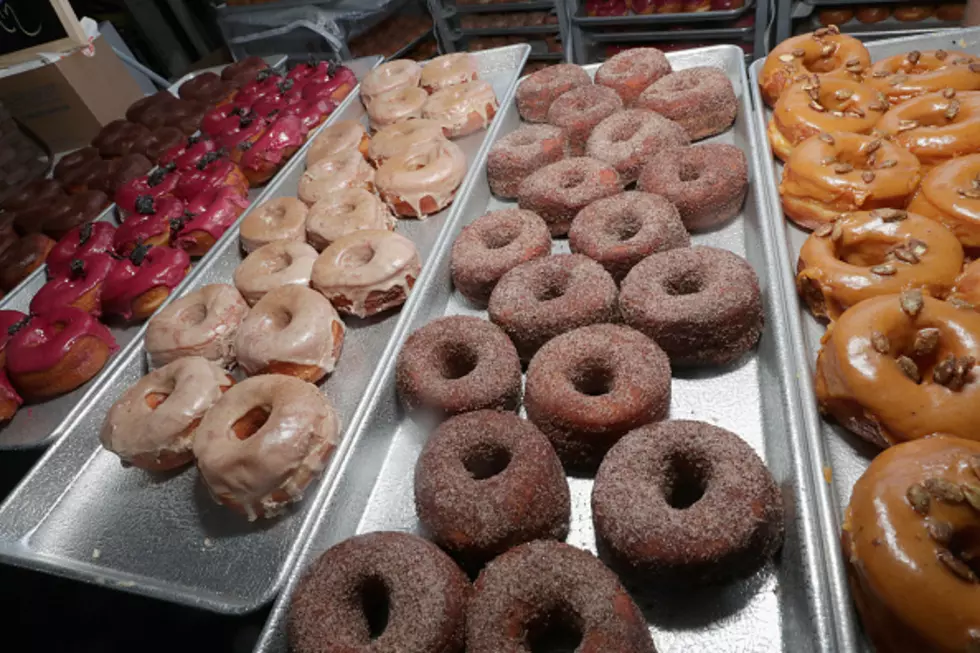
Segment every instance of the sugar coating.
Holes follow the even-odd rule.
[[[605,61],[596,72],[595,83],[613,89],[622,99],[626,106],[631,106],[643,91],[653,83],[671,72],[672,68],[665,55],[658,49],[651,47],[645,48],[633,48],[617,54]]]
[[[611,197],[598,200],[581,210],[573,221],[569,234],[569,244],[572,252],[585,254],[605,267],[617,282],[622,280],[634,265],[653,253],[690,245],[690,237],[676,208],[665,198],[658,195],[636,191],[629,191]]]
[[[432,543],[411,534],[392,532],[376,532],[350,538],[330,548],[315,561],[300,582],[291,602],[288,621],[288,633],[291,650],[295,653],[462,653],[465,633],[465,611],[470,588],[467,578],[451,559]],[[389,607],[387,625],[379,637],[372,639],[368,620],[363,605],[366,586],[382,587]]]
[[[622,439],[606,456],[596,477],[591,501],[597,538],[629,576],[641,581],[651,580],[687,583],[721,582],[751,574],[781,548],[783,537],[783,509],[778,487],[765,465],[748,444],[732,432],[698,421],[668,421],[639,428]],[[686,509],[672,506],[669,498],[679,486],[703,487],[703,495]]]
[[[682,125],[693,142],[722,132],[734,122],[737,111],[737,101],[732,84],[724,72],[716,68],[704,66],[691,68],[671,73],[650,85],[637,99],[636,106],[654,111]]]
[[[515,95],[519,113],[524,120],[530,122],[545,122],[548,110],[552,102],[564,93],[578,86],[593,84],[592,80],[582,67],[575,64],[563,63],[545,68],[527,77],[519,84]]]
[[[648,158],[657,154],[665,148],[688,145],[689,141],[687,134],[682,126],[656,113],[643,109],[627,109],[613,114],[601,122],[593,129],[586,146],[586,152],[588,156],[611,165],[617,170],[624,185],[636,181],[642,167]]]
[[[528,635],[539,628],[550,618],[565,621],[580,632],[590,651],[614,653],[655,653],[655,648],[641,613],[614,573],[590,553],[559,542],[537,541],[516,547],[492,561],[481,573],[475,585],[467,616],[467,653],[492,653],[529,651]]]
[[[547,120],[550,124],[563,129],[568,136],[572,156],[584,156],[587,139],[595,126],[612,114],[624,108],[623,100],[613,89],[595,84],[578,87],[561,95],[553,102],[548,111]]]
[[[700,246],[672,250],[649,256],[634,267],[622,282],[619,307],[624,322],[654,339],[667,354],[673,366],[712,365],[725,365],[738,359],[756,344],[764,326],[758,277],[747,261],[732,252],[716,248]]]
[[[549,165],[539,169],[521,183],[517,197],[520,208],[535,212],[548,223],[552,236],[566,236],[572,220],[579,211],[593,201],[622,192],[622,182],[615,168],[598,160],[587,157],[572,157]]]
[[[488,153],[487,166],[488,182],[493,193],[501,198],[516,198],[520,183],[538,169],[567,157],[569,153],[568,136],[561,128],[550,125],[539,124],[535,125],[525,125],[497,140]]]

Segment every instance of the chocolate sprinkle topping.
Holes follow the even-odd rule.
[[[134,265],[139,266],[142,264],[148,252],[152,247],[152,245],[146,244],[140,240],[136,245],[129,257],[129,259]]]
[[[93,231],[93,223],[89,222],[82,226],[79,232],[79,245],[81,246],[85,245],[92,235]]]
[[[84,276],[85,272],[85,262],[80,259],[73,259],[70,263],[70,275],[74,278]]]
[[[155,203],[153,196],[147,195],[139,195],[135,202],[135,208],[137,213],[141,215],[151,215],[156,213]]]
[[[150,187],[154,187],[162,183],[169,171],[165,168],[158,168],[148,175],[147,182]]]

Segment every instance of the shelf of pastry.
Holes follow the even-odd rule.
[[[549,10],[555,8],[555,0],[531,0],[508,2],[466,2],[462,0],[458,0],[453,4],[448,2],[444,8],[446,18],[456,14],[467,14],[520,11]]]
[[[915,20],[903,20],[895,16],[891,7],[878,7],[882,12],[860,17],[853,11],[851,16],[844,14],[835,17],[837,21],[830,21],[828,16],[821,16],[824,12],[814,13],[807,17],[794,23],[794,34],[807,33],[829,24],[836,24],[843,33],[858,36],[866,36],[876,34],[883,34],[894,37],[946,29],[954,29],[959,27],[959,22],[954,20],[943,20],[934,15]],[[870,22],[872,15],[874,20]]]
[[[679,22],[698,23],[728,21],[742,17],[753,8],[755,0],[634,0],[628,5],[626,0],[576,0],[577,8],[570,18],[577,25],[584,28],[623,26],[633,27],[651,25],[675,24]]]
[[[690,41],[710,39],[719,39],[748,41],[754,37],[754,26],[750,26],[715,29],[674,29],[658,31],[647,31],[597,32],[588,34],[587,38],[597,43],[645,43],[667,41]]]
[[[563,43],[559,34],[549,35],[540,35],[536,37],[528,35],[474,36],[464,34],[458,39],[453,39],[452,48],[458,52],[473,52],[520,43],[528,43],[531,47],[530,60],[553,60],[558,61],[564,59]]]

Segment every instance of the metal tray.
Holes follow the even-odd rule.
[[[854,19],[838,25],[842,33],[848,34],[858,37],[868,37],[905,32],[922,32],[955,29],[959,28],[959,23],[955,21],[943,21],[933,16],[921,21],[899,21],[893,16],[889,16],[886,20],[867,24]],[[798,33],[806,33],[823,27],[816,13],[809,18],[796,24],[794,31]]]
[[[516,11],[544,10],[554,8],[556,0],[519,0],[521,1],[500,2],[496,2],[485,4],[473,4],[465,5],[461,4],[449,5],[444,8],[444,16],[448,18],[456,14],[473,13],[504,13]]]
[[[89,404],[120,359],[124,357],[131,343],[142,335],[145,326],[144,322],[127,325],[110,324],[110,329],[120,349],[94,378],[76,390],[40,404],[25,406],[15,414],[14,418],[0,428],[0,451],[12,449],[26,449],[46,446],[64,434],[70,425]],[[0,309],[27,311],[32,298],[46,282],[46,266],[42,266],[15,289],[6,295],[0,303]],[[354,60],[348,64],[359,78],[381,62],[381,56],[372,56]],[[282,178],[285,170],[280,170],[275,178],[262,188],[249,190],[249,201],[254,205]],[[194,263],[194,267],[182,283],[185,288],[197,268],[215,255],[216,248]],[[99,220],[114,221],[114,203],[100,216]],[[205,71],[195,71],[186,75],[170,88],[175,89],[184,82]],[[315,136],[311,135],[296,156],[301,156]],[[333,115],[318,130],[334,120]],[[279,56],[280,63],[286,58]],[[181,290],[179,285],[174,294]]]
[[[739,40],[752,41],[755,31],[754,25],[748,27],[671,30],[618,32],[583,32],[583,38],[598,43],[616,43],[657,42],[666,41],[675,42],[708,39],[707,40],[723,39],[735,41]]]
[[[469,28],[458,27],[452,29],[451,38],[455,41],[468,36],[497,36],[522,35],[555,34],[560,33],[560,27],[558,23],[550,24],[525,26],[503,27]]]
[[[615,26],[632,26],[658,24],[673,24],[678,23],[726,21],[737,19],[753,8],[755,0],[747,0],[744,6],[736,9],[717,11],[661,14],[630,14],[623,16],[606,16],[602,17],[588,16],[584,13],[584,0],[576,0],[579,8],[571,17],[572,21],[584,28]]]
[[[758,272],[764,293],[766,330],[758,349],[732,368],[678,372],[673,379],[671,417],[706,420],[740,433],[767,462],[782,490],[786,508],[787,538],[781,556],[750,579],[723,588],[674,594],[657,606],[641,600],[659,652],[708,651],[750,653],[836,651],[826,608],[827,595],[821,552],[811,544],[815,541],[811,478],[803,473],[805,452],[800,448],[800,418],[788,335],[785,330],[787,305],[778,285],[773,234],[763,210],[764,195],[757,181],[759,160],[752,159],[752,188],[740,217],[719,230],[693,237],[696,243],[728,248],[746,257]],[[355,534],[384,529],[421,533],[412,502],[414,464],[428,434],[401,410],[394,386],[394,358],[388,358],[365,421],[351,440],[337,483],[316,520],[315,529],[274,608],[256,647],[259,653],[285,653],[288,649],[285,631],[291,597],[305,569],[324,549]],[[486,317],[453,291],[449,271],[451,245],[462,227],[488,211],[516,205],[491,197],[483,165],[459,212],[419,280],[394,341],[396,351],[409,333],[442,314],[468,314]],[[725,69],[741,102],[735,127],[711,141],[737,144],[751,157],[754,137],[742,50],[734,46],[717,46],[667,55],[676,70],[705,64]],[[570,544],[596,551],[590,512],[591,479],[571,478],[572,508]],[[501,109],[499,137],[521,125],[513,104]],[[556,241],[554,251],[568,251],[566,240]],[[593,73],[598,64],[585,67]]]
[[[816,490],[818,514],[814,522],[825,553],[828,587],[832,593],[833,622],[840,650],[858,650],[866,645],[861,635],[848,590],[845,568],[839,545],[841,519],[853,486],[878,451],[844,429],[820,419],[813,387],[814,366],[824,328],[798,300],[795,285],[795,272],[798,253],[808,234],[784,218],[778,193],[777,180],[781,178],[782,164],[772,157],[765,130],[771,113],[762,101],[758,86],[758,76],[764,61],[759,59],[751,67],[751,90],[755,106],[754,119],[757,151],[760,157],[771,157],[761,167],[761,181],[766,191],[766,212],[770,218],[777,252],[783,299],[792,307],[787,313],[787,327],[792,343],[791,349],[799,375],[797,379],[805,428],[801,445],[810,452],[807,473]],[[912,50],[959,49],[980,55],[980,27],[944,33],[875,42],[867,45],[873,61]]]
[[[278,519],[250,523],[213,501],[193,468],[162,476],[122,467],[117,456],[101,448],[98,436],[105,414],[116,399],[146,372],[142,330],[131,347],[120,355],[112,372],[89,395],[62,437],[0,507],[0,561],[232,615],[252,611],[273,598],[283,584],[324,498],[333,489],[339,467],[365,413],[390,338],[404,318],[394,313],[368,320],[346,319],[347,332],[339,367],[322,387],[339,414],[346,433],[322,479],[307,490],[307,498]],[[457,141],[471,163],[457,203],[424,221],[400,220],[398,231],[414,240],[424,263],[435,255],[442,232],[460,206],[501,120],[496,120],[488,132],[479,132]],[[242,259],[236,226],[224,235],[214,251],[174,293],[171,300],[209,283],[229,282]],[[491,82],[500,101],[509,104],[528,50],[524,44],[474,54],[482,78]],[[290,161],[262,199],[295,195],[306,161],[301,153]],[[335,111],[333,119],[367,120],[356,92]]]

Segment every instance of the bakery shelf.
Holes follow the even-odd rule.
[[[434,27],[427,30],[418,36],[414,38],[400,48],[393,54],[386,58],[386,61],[402,58],[427,39],[431,38],[435,38],[434,33]]]
[[[557,24],[549,24],[545,25],[502,27],[474,28],[458,28],[453,31],[452,36],[453,40],[459,40],[467,36],[496,36],[519,35],[528,35],[551,34],[560,33],[560,26]]]
[[[735,28],[676,30],[613,32],[589,32],[586,39],[598,43],[620,43],[643,42],[676,41],[709,40],[751,40],[754,35],[754,26]]]
[[[933,31],[958,28],[959,24],[955,21],[943,21],[933,17],[920,21],[911,22],[898,20],[892,16],[884,20],[874,23],[863,23],[853,18],[845,23],[838,25],[842,33],[854,35],[886,34],[892,36],[898,36],[923,33]],[[818,16],[814,14],[804,21],[797,22],[793,31],[799,33],[809,32],[824,26],[819,21]]]
[[[457,5],[448,5],[444,8],[447,12],[446,17],[450,17],[455,14],[474,13],[500,13],[516,11],[522,11],[543,10],[552,9],[555,4],[554,0],[529,0],[518,2],[506,2],[487,4]]]
[[[578,25],[585,28],[619,26],[631,26],[665,24],[671,24],[679,22],[709,22],[733,20],[739,18],[753,8],[755,0],[748,0],[744,6],[736,9],[719,11],[660,14],[632,14],[621,16],[610,16],[596,17],[584,15],[584,6],[580,6],[579,10],[570,19]]]

